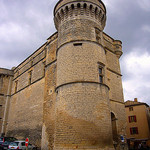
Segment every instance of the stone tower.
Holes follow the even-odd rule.
[[[54,150],[81,149],[97,149],[101,150],[108,149],[113,149],[112,131],[110,106],[109,97],[109,88],[106,82],[106,76],[105,78],[107,61],[106,60],[106,52],[103,45],[103,30],[105,26],[106,18],[106,10],[104,5],[101,0],[60,0],[57,4],[54,10],[54,19],[56,28],[58,31],[57,63],[57,85],[56,90],[57,94],[56,103],[56,107],[55,111],[56,115],[54,145]]]

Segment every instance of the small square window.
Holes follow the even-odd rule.
[[[133,111],[133,107],[129,107],[129,111]]]

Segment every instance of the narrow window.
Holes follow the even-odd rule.
[[[74,5],[72,3],[71,8],[74,9]]]
[[[43,76],[45,76],[45,72],[46,62],[44,60],[43,65]]]
[[[19,70],[17,70],[16,75],[19,76]]]
[[[129,116],[129,123],[133,122],[137,122],[136,116]]]
[[[30,85],[31,84],[32,76],[32,71],[30,71],[29,74],[29,79],[28,84]]]
[[[83,6],[84,8],[85,10],[87,8],[87,4],[85,2]]]
[[[138,128],[137,127],[133,127],[131,128],[130,129],[130,133],[131,135],[138,134]]]
[[[82,46],[82,43],[75,43],[72,45],[77,46]]]
[[[18,83],[18,79],[16,82],[15,80],[15,94],[17,91]]]
[[[103,73],[103,69],[100,65],[99,70],[99,79],[100,83],[103,83],[103,75],[104,77]]]
[[[77,7],[80,8],[80,3],[79,4],[78,2]]]

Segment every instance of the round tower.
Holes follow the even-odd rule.
[[[54,19],[56,28],[58,31],[57,63],[57,82],[56,93],[57,91],[56,110],[55,134],[54,141],[54,149],[57,150],[64,149],[62,150],[73,149],[96,149],[100,150],[109,149],[113,149],[112,134],[111,117],[109,101],[109,88],[106,84],[105,80],[106,64],[106,53],[103,47],[103,38],[102,33],[105,26],[106,18],[106,9],[104,5],[101,0],[60,0],[56,5],[54,11]]]

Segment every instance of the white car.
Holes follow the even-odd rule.
[[[21,150],[26,150],[25,141],[21,140],[23,141],[15,141],[10,143],[8,149],[9,150],[16,150],[14,149]],[[28,146],[28,150],[36,150],[36,147],[33,145],[29,143]]]

